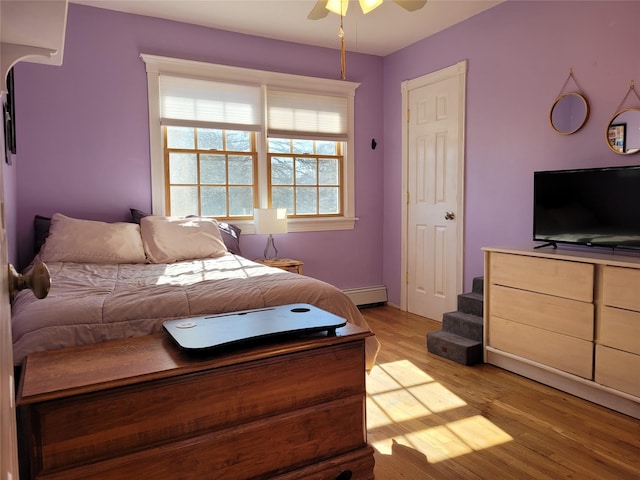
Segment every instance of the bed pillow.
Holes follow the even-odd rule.
[[[238,255],[242,255],[239,243],[241,233],[241,229],[235,225],[224,222],[218,222],[218,226],[223,240],[228,251],[234,254]]]
[[[204,258],[214,258],[224,255],[227,251],[216,221],[212,219],[200,218],[186,218],[155,216],[145,216],[140,223],[141,233],[144,247],[148,261],[152,263],[172,263],[177,261]]]
[[[228,251],[237,255],[242,255],[239,243],[241,233],[241,229],[236,225],[218,221],[217,224],[223,241]],[[132,221],[139,224],[142,218],[152,215],[138,209],[132,208],[130,210]],[[201,218],[194,215],[185,218]]]
[[[114,264],[125,263],[145,263],[146,259],[139,226],[135,224],[122,222],[112,223],[71,218],[58,213],[52,216],[48,236],[40,253],[42,262],[62,262]]]
[[[241,232],[240,228],[234,225],[225,222],[217,221],[218,228],[221,234],[222,239],[228,251],[241,256],[241,252],[239,244],[239,240]],[[190,215],[185,218],[208,218],[206,217],[199,217],[195,215]]]
[[[151,215],[149,214],[137,209],[131,208],[130,210],[132,222],[139,224],[140,224],[140,220],[145,217]]]
[[[39,215],[35,215],[34,220],[34,254],[36,254],[40,251],[48,236],[51,223],[51,218]]]

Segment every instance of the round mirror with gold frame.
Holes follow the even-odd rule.
[[[575,92],[568,92],[557,97],[550,111],[549,120],[552,127],[558,134],[567,135],[577,132],[587,121],[589,114],[589,106],[587,100],[581,93]]]
[[[627,155],[634,154],[640,151],[640,108],[627,108],[616,113],[608,125],[606,134],[608,146],[616,153],[623,155]]]

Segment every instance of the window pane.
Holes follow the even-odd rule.
[[[201,215],[206,216],[227,216],[226,206],[226,187],[201,187],[201,199],[202,211]]]
[[[289,139],[269,138],[268,143],[268,149],[270,153],[291,153],[291,142]]]
[[[253,164],[252,157],[248,156],[229,156],[229,184],[240,184],[249,185],[253,183]]]
[[[167,142],[168,148],[185,149],[191,149],[195,148],[194,129],[190,127],[177,127],[169,126],[166,128],[167,136]]]
[[[337,143],[332,141],[316,141],[316,154],[331,155],[337,155],[337,148],[336,150]]]
[[[293,191],[293,187],[274,187],[272,190],[272,208],[286,208],[288,214],[295,214],[294,206],[293,197],[294,199]]]
[[[335,214],[339,213],[339,191],[338,187],[319,187],[319,214]]]
[[[318,184],[323,185],[338,185],[338,159],[318,159],[318,167],[319,171],[318,178]]]
[[[315,185],[317,182],[317,163],[315,158],[307,159],[309,158],[296,158],[296,162],[295,179],[297,185]]]
[[[272,185],[293,185],[294,181],[293,174],[293,158],[272,157],[271,162],[271,181]]]
[[[253,202],[253,187],[229,187],[229,216],[249,216],[253,214],[254,203]]]
[[[200,156],[200,174],[201,178],[200,182],[203,184],[219,184],[223,185],[226,184],[226,157],[223,155],[208,155],[204,154]]]
[[[296,214],[317,214],[317,188],[313,187],[296,187]]]
[[[197,128],[198,142],[198,149],[203,150],[223,150],[223,134],[222,130],[218,129],[211,129]]]
[[[246,152],[251,151],[251,132],[239,131],[234,131],[226,130],[226,150],[231,151],[242,151]]]
[[[342,203],[341,168],[343,159],[340,154],[340,142],[328,141],[292,139],[270,139],[269,144],[270,175],[270,198],[271,206],[277,208],[287,208],[288,215],[339,215],[342,211]],[[288,145],[292,145],[295,152],[308,152],[303,155],[299,153],[295,155],[287,151]],[[336,157],[329,159],[329,155]]]
[[[167,211],[174,215],[187,215],[196,214],[217,217],[248,217],[252,215],[256,196],[255,173],[257,154],[255,150],[255,133],[211,128],[190,128],[162,127],[168,140],[171,133],[173,145],[180,146],[179,151],[167,147],[168,162],[167,195]]]
[[[193,154],[179,153],[170,153],[169,158],[170,180],[170,184],[193,184],[197,183],[197,155]]]
[[[306,140],[294,139],[293,142],[293,153],[300,154],[314,154],[313,145],[313,140]]]
[[[198,215],[198,192],[197,187],[173,186],[170,188],[171,204],[171,215],[175,216]]]

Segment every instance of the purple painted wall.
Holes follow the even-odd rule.
[[[356,97],[356,213],[360,219],[353,231],[288,234],[276,240],[282,254],[305,260],[305,273],[346,288],[386,284],[391,302],[400,305],[401,177],[401,82],[468,59],[467,91],[465,225],[465,290],[483,270],[481,246],[529,242],[531,237],[532,171],[546,169],[636,164],[640,156],[618,156],[606,146],[605,129],[626,93],[632,78],[640,83],[640,65],[636,60],[640,44],[640,2],[510,1],[385,58],[348,53],[349,80],[361,82]],[[69,14],[63,67],[20,64],[16,70],[17,128],[19,153],[12,168],[17,169],[17,241],[21,260],[28,256],[33,215],[59,212],[107,220],[126,220],[129,207],[150,208],[148,135],[145,74],[140,52],[336,79],[339,67],[337,51],[311,47],[112,12],[71,4]],[[548,124],[548,112],[567,77],[570,67],[589,101],[592,115],[581,131],[569,136],[556,135]],[[259,256],[266,240],[261,236],[245,236],[242,246],[247,257]],[[368,147],[372,137],[380,143],[375,152]]]
[[[384,176],[385,180],[383,277],[392,303],[400,303],[401,193],[401,82],[427,74],[467,59],[465,230],[465,291],[470,291],[472,278],[483,274],[482,246],[530,243],[532,228],[533,171],[540,170],[638,164],[639,156],[618,156],[608,148],[605,138],[606,128],[628,90],[631,79],[640,82],[640,63],[636,60],[640,46],[640,2],[509,1],[449,29],[386,57],[384,61]],[[590,119],[579,132],[568,136],[557,135],[551,128],[548,120],[549,110],[567,78],[570,68],[590,104]],[[627,107],[640,107],[640,101],[631,93]]]
[[[29,258],[32,241],[32,219],[35,214],[48,215],[58,211],[76,217],[112,221],[128,220],[130,206],[150,212],[151,201],[147,91],[144,63],[138,58],[140,53],[160,55],[326,78],[338,78],[340,73],[339,51],[266,39],[77,5],[70,3],[63,66],[55,67],[23,63],[15,67],[18,149],[16,163],[18,192],[17,207],[17,236],[21,265]],[[291,233],[276,239],[280,254],[303,260],[305,273],[344,288],[381,284],[382,280],[382,216],[382,149],[370,150],[370,138],[382,139],[382,59],[376,56],[348,54],[348,80],[361,83],[356,96],[356,208],[359,219],[354,230],[337,232]],[[250,258],[261,257],[266,237],[247,235],[241,239],[243,254]]]

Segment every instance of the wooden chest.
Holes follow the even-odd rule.
[[[178,349],[166,334],[161,334],[39,353],[29,356],[24,363],[18,399],[23,437],[27,439],[23,449],[29,458],[29,473],[22,472],[23,478],[44,479],[124,479],[161,478],[184,479],[323,479],[350,478],[373,479],[373,451],[366,440],[364,340],[371,333],[349,324],[333,335],[321,334],[214,354],[200,355],[189,354]]]

